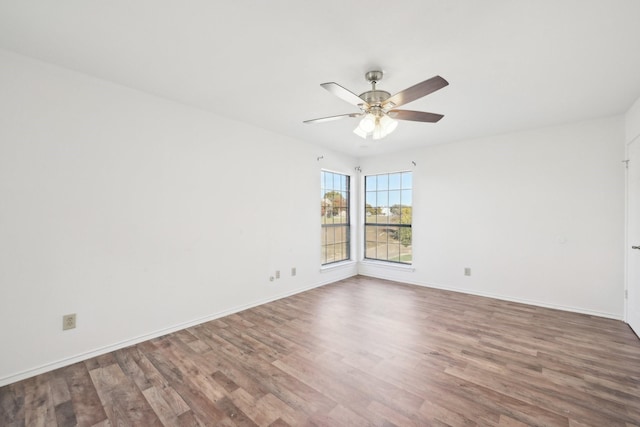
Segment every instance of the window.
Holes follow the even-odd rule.
[[[396,173],[365,176],[365,258],[407,264],[412,264],[412,172],[400,172]]]
[[[333,263],[350,259],[350,198],[349,194],[350,186],[350,177],[345,175],[326,171],[321,171],[321,201],[320,205],[321,215],[321,261],[322,265]]]

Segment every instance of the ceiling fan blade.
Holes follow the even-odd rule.
[[[406,110],[392,110],[388,112],[389,116],[395,119],[404,120],[435,123],[439,121],[440,119],[444,117],[442,114],[431,113],[427,112]]]
[[[365,109],[370,106],[362,99],[359,96],[338,84],[334,82],[322,83],[321,85],[323,88],[345,101],[353,105],[359,106],[364,105]]]
[[[359,117],[363,114],[359,113],[348,113],[350,114],[345,114],[315,119],[307,120],[302,123],[320,123],[325,122],[332,121],[348,117]]]
[[[385,106],[392,102],[393,107],[401,106],[432,93],[450,84],[443,78],[439,76],[436,76],[415,85],[400,92],[399,92],[388,99],[381,105]]]

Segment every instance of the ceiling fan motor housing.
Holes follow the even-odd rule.
[[[372,90],[363,93],[359,95],[367,104],[372,105],[378,105],[388,99],[391,95],[389,92],[381,90]]]
[[[370,71],[365,74],[366,79],[372,86],[372,90],[363,93],[358,96],[371,106],[379,106],[391,96],[389,92],[381,90],[376,90],[376,84],[382,79],[383,75],[383,71]]]

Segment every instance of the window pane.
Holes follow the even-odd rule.
[[[400,173],[396,173],[394,174],[390,174],[389,177],[389,187],[387,187],[391,190],[396,190],[401,188],[401,175]]]
[[[384,232],[383,234],[379,234],[378,238],[384,238],[384,240],[378,240],[377,248],[376,249],[377,255],[377,259],[384,260],[388,260],[387,251],[388,246],[386,240],[386,235]]]
[[[335,254],[334,247],[333,245],[329,245],[328,247],[327,245],[326,263],[336,262],[335,261]]]
[[[388,238],[389,243],[397,243],[399,240],[399,234],[398,227],[396,226],[387,226],[385,230],[387,234]]]
[[[384,174],[386,175],[377,175],[376,183],[377,185],[377,190],[387,190],[388,188],[388,175]]]
[[[376,186],[376,176],[369,176],[365,177],[365,183],[366,191],[374,191],[377,189]]]
[[[391,261],[396,262],[400,262],[400,244],[395,241],[393,241],[389,243],[388,248],[388,260]]]
[[[342,247],[343,246],[339,244],[335,244],[333,247],[334,249],[335,259],[337,259],[338,260],[343,259]]]
[[[398,189],[393,191],[389,191],[389,206],[400,205],[401,203],[401,193]]]
[[[412,204],[412,190],[402,190],[401,195],[401,204],[404,206],[411,206]]]
[[[373,214],[369,215],[368,213],[366,217],[365,215],[365,223],[369,224],[373,224],[377,222],[377,215]],[[372,209],[374,209],[373,207]]]
[[[373,241],[367,241],[366,244],[366,251],[365,258],[378,259],[376,250],[377,246],[377,242]]]
[[[412,222],[412,207],[408,206],[410,207],[402,207],[401,214],[400,223],[403,224],[411,224]]]
[[[370,207],[375,207],[377,204],[377,193],[374,191],[367,191],[366,194],[365,198],[365,202],[366,204],[372,206]]]
[[[399,231],[399,240],[402,246],[409,248],[411,247],[412,243],[412,229],[408,227],[401,227]]]
[[[377,240],[376,226],[365,226],[365,240],[368,242],[376,242]]]
[[[380,211],[378,215],[376,217],[376,222],[380,224],[384,224],[388,223],[389,219],[389,208],[385,206],[386,207],[379,207]]]
[[[365,222],[375,222],[375,216],[377,212],[376,206],[377,202],[377,193],[373,191],[368,191],[365,195],[365,213],[364,211],[365,218]]]
[[[412,261],[412,247],[410,246],[406,246],[402,245],[400,248],[401,252],[401,255],[400,262],[409,263],[413,262]]]
[[[401,185],[403,189],[407,189],[412,188],[412,173],[410,172],[405,172],[401,174]]]
[[[389,200],[389,191],[385,191],[383,192],[379,192],[377,198],[378,196],[378,203],[379,203],[381,207],[387,207],[387,209],[390,205]],[[388,212],[384,212],[387,214],[388,216]]]

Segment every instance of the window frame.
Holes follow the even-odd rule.
[[[398,266],[405,266],[409,267],[413,265],[413,191],[414,187],[413,178],[413,171],[409,170],[375,173],[364,175],[362,184],[363,194],[361,207],[362,211],[363,236],[361,241],[363,250],[362,259],[365,261],[387,263]],[[400,237],[403,228],[410,230],[409,238],[411,249],[408,253],[410,256],[410,261],[402,261],[403,254],[402,247],[402,238],[398,237],[398,251],[397,260],[389,259],[389,249],[390,241],[389,234],[386,234],[387,240],[386,246],[387,253],[385,258],[379,257],[377,253],[380,245],[376,245],[376,253],[375,257],[369,257],[368,244],[374,241],[368,239],[371,227],[376,227],[375,231],[376,237],[375,243],[379,242],[378,237],[378,227],[388,228],[385,233],[390,233],[391,228],[396,229]],[[403,197],[401,196],[397,204],[400,208],[400,217],[397,222],[391,222],[390,217],[384,222],[379,222],[381,214],[376,210],[382,208],[387,208],[389,212],[384,215],[389,215],[392,205],[389,192],[397,191],[402,195],[402,191],[410,191],[409,196],[410,204],[404,207],[410,207],[409,221],[405,222],[407,217],[403,217]],[[400,175],[400,183],[399,187],[390,188],[389,180],[392,175]],[[381,206],[377,199],[379,193],[386,193],[387,205]],[[387,176],[386,187],[381,189],[378,186],[377,181],[380,176]],[[376,200],[375,206],[368,207],[368,197],[375,192]],[[408,188],[403,185],[402,174],[409,174],[410,178],[410,183]],[[376,185],[374,189],[368,188],[368,179],[372,177],[376,177]],[[374,213],[376,222],[368,222],[371,207],[375,209]]]
[[[352,212],[352,176],[346,173],[325,169],[321,169],[320,179],[321,211],[321,239],[320,246],[321,254],[320,259],[322,269],[338,263],[347,262],[352,260],[352,222],[351,218]],[[326,195],[335,192],[339,192],[341,196],[347,196],[340,199],[347,202],[341,205],[336,209],[342,209],[338,216],[332,214],[333,222],[326,222],[326,212],[327,206],[325,203],[327,200]],[[335,182],[335,176],[345,179],[345,185],[336,187]],[[332,186],[328,187],[325,178],[326,174],[330,174],[334,177]],[[328,244],[328,230],[333,228],[333,242]],[[342,246],[339,259],[335,259],[336,249],[337,246]],[[340,236],[342,240],[336,242],[336,229],[341,228]],[[329,258],[327,255],[329,246],[333,246],[333,256]],[[335,222],[336,217],[343,219]]]

